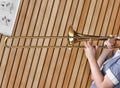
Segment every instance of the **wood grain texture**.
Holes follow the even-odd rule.
[[[80,33],[91,35],[107,36],[111,34],[116,35],[120,35],[120,0],[21,0],[21,2],[15,24],[14,29],[12,36],[67,36],[68,32],[68,28],[71,24],[73,26],[74,30]],[[23,48],[25,49],[9,48],[5,47],[4,43],[5,35],[0,35],[1,40],[0,41],[0,50],[1,48],[0,57],[0,88],[90,88],[91,82],[90,75],[90,71],[89,64],[85,56],[83,48],[75,48],[71,49],[65,48]],[[68,44],[66,39],[13,39],[7,42],[11,45],[22,45],[43,46],[43,45],[48,46],[58,45],[60,46]],[[94,41],[93,44],[103,45],[103,41]],[[98,56],[102,49],[98,49]],[[83,45],[83,43],[79,43],[78,45]]]

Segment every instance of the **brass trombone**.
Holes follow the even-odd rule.
[[[74,46],[74,44],[82,41],[93,40],[108,40],[106,39],[111,38],[113,37],[105,36],[99,36],[87,35],[78,33],[75,31],[74,31],[72,26],[70,26],[68,30],[68,36],[16,36],[6,37],[4,41],[5,45],[5,47],[10,48],[84,48],[84,46]],[[8,40],[13,39],[34,39],[32,38],[41,39],[67,39],[67,44],[64,46],[30,46],[32,45],[28,46],[24,45],[20,46],[20,45],[15,46],[11,45],[8,45]],[[106,48],[106,46],[99,46],[99,48]],[[120,37],[116,37],[116,40],[120,40]],[[114,46],[114,48],[119,48],[120,46]]]

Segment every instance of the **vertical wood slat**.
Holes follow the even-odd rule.
[[[69,60],[67,65],[67,70],[66,69],[65,76],[64,76],[64,80],[63,81],[62,87],[69,87],[70,77],[72,72],[74,61],[75,60],[74,57],[77,55],[75,53],[76,51],[73,54],[71,50],[71,54],[69,58]],[[76,23],[76,18],[78,17],[76,15],[79,4],[81,2],[79,0],[78,1],[76,0],[76,2],[73,2],[72,7],[71,7],[70,16],[69,17],[71,17],[69,19],[71,18],[71,20],[73,20],[72,25],[73,25],[73,27],[75,27],[75,25],[76,25],[76,28],[77,28],[77,24],[75,24]],[[71,55],[73,58],[71,59]],[[71,22],[68,20],[68,22]],[[67,52],[68,50],[66,51]],[[80,16],[78,15],[78,16]],[[82,1],[81,1],[82,2]],[[81,3],[82,4],[82,3]],[[76,4],[76,5],[75,5]],[[75,7],[76,6],[76,7]],[[81,9],[81,8],[80,8]],[[70,66],[71,65],[71,66]]]
[[[115,34],[119,35],[120,25],[120,0],[69,0],[71,1],[65,0],[21,0],[21,7],[19,11],[19,16],[16,21],[16,26],[13,35],[20,36],[18,35],[25,36],[32,36],[30,35],[37,36],[66,36],[68,32],[68,29],[69,25],[73,25],[73,27],[77,32],[86,34],[95,35],[100,35],[104,36],[106,35]],[[71,49],[61,48],[63,49],[55,48],[56,49],[51,48],[47,49],[47,48],[42,49],[40,48],[32,49],[28,48],[24,49],[13,49],[5,48],[3,42],[4,44],[4,40],[5,36],[0,36],[2,37],[0,45],[1,49],[0,56],[0,87],[3,88],[57,88],[55,87],[62,88],[89,88],[91,83],[90,75],[90,71],[89,64],[84,54],[83,49],[79,49],[75,48],[70,50]],[[18,40],[14,39],[14,40],[8,42],[15,45],[23,44],[21,45],[61,45],[66,44],[67,41],[62,39],[38,39],[31,40],[33,39],[28,39]],[[102,42],[93,42],[94,44],[98,44],[102,45],[104,43]],[[99,52],[100,53],[101,49]]]
[[[46,35],[46,32],[45,31],[47,31],[47,28],[48,26],[47,25],[49,24],[46,24],[49,23],[49,19],[51,18],[49,16],[51,14],[52,3],[53,3],[53,1],[51,3],[50,0],[48,0],[45,8],[45,14],[44,14],[44,17],[42,21],[41,29],[40,29],[40,35]],[[40,50],[40,55],[39,56],[38,59],[40,59],[39,61],[39,65],[37,66],[37,71],[38,69],[38,68],[40,73],[37,75],[36,76],[38,81],[36,82],[37,84],[35,85],[36,88],[39,85],[40,75],[42,70],[43,64],[44,64],[44,60],[45,58],[44,58],[45,55],[44,55],[45,53],[44,52],[46,52],[46,51],[43,51],[47,49]],[[28,82],[27,87],[29,88],[29,82]],[[43,57],[41,57],[41,54],[44,53],[43,55]],[[44,6],[44,4],[42,4]],[[35,84],[32,85],[34,87],[33,85]],[[41,60],[41,59],[43,59]],[[49,4],[50,4],[50,5]],[[41,13],[42,13],[42,12]],[[49,14],[49,15],[48,14]],[[46,26],[47,26],[47,27]],[[43,40],[42,40],[43,41]],[[34,57],[35,58],[35,57]],[[36,79],[35,80],[36,80]],[[34,82],[35,83],[35,82]]]
[[[93,31],[95,31],[95,29],[92,31],[91,31],[90,27],[91,29],[91,25],[93,20],[92,21],[94,14],[94,12],[96,7],[95,7],[97,3],[97,1],[91,1],[91,4],[90,5],[88,14],[85,26],[84,30],[89,30],[89,34],[95,35],[94,34],[94,32]],[[86,88],[86,87],[87,81],[90,75],[88,74],[90,74],[89,65],[87,62],[87,60],[85,64],[86,66],[84,68],[84,74],[82,79],[83,79],[80,87],[83,88],[81,87],[85,88]],[[84,82],[85,80],[86,82]]]
[[[50,65],[52,59],[51,59],[53,51],[53,49],[48,49],[46,53],[46,58],[45,56],[46,59],[44,61],[44,65],[41,75],[41,77],[39,85],[41,88],[44,86],[45,86],[46,80],[48,73]],[[50,21],[48,26],[46,35],[48,36],[52,36],[53,34],[53,29],[52,29],[54,25],[56,15],[58,6],[59,5],[59,1],[52,1],[54,2],[53,5],[51,12],[52,10],[51,15]],[[49,40],[45,40],[45,46],[46,44],[46,43],[50,45],[50,40],[48,39]],[[48,84],[47,86],[49,86]]]
[[[88,11],[88,15],[87,16],[89,19],[86,18],[86,24],[85,25],[88,25],[84,27],[84,30],[88,30],[88,29],[86,29],[86,27],[89,27],[89,23],[92,22],[90,20],[91,19],[92,13],[93,10],[91,10],[91,8],[94,9],[91,6],[94,6],[93,3],[95,4],[95,1],[94,2],[90,1],[90,5],[89,5],[89,11]],[[73,62],[74,62],[74,59],[73,58],[75,58],[76,56],[74,57],[74,55],[76,55],[75,53],[77,53],[78,52],[79,53],[77,50],[73,51],[70,58],[70,63],[69,64],[70,66],[69,66],[71,70],[71,67],[73,67]],[[69,76],[69,74],[66,75],[67,78]],[[68,68],[68,71],[69,71],[68,73],[70,73],[69,68]],[[67,84],[67,83],[64,83],[64,84]],[[90,13],[89,12],[90,12]],[[90,15],[89,15],[90,14]],[[72,55],[73,54],[73,55]],[[67,79],[68,80],[68,79]]]
[[[64,9],[63,18],[62,19],[63,19],[61,22],[61,27],[60,27],[60,30],[58,35],[62,35],[63,36],[66,35],[66,32],[67,30],[65,30],[68,27],[68,24],[70,22],[70,24],[72,24],[72,19],[73,17],[69,18],[70,12],[72,8],[71,7],[72,6],[73,0],[70,0],[68,3],[67,0],[66,0],[66,5]],[[60,71],[58,75],[59,75],[59,77],[58,76],[57,83],[56,83],[56,86],[57,88],[62,87],[63,79],[64,79],[64,75],[63,74],[65,74],[65,70],[64,69],[66,69],[66,66],[67,64],[64,64],[64,59],[61,59],[61,56],[59,55],[59,58],[58,59],[61,59],[62,61],[61,65],[60,65]],[[63,58],[65,57],[65,54],[64,53],[66,53],[66,49],[60,49],[59,54],[63,53]],[[64,40],[61,41],[61,46],[64,41]],[[59,43],[59,41],[56,42]],[[63,52],[65,52],[63,53]],[[63,67],[65,67],[63,68]],[[64,21],[63,20],[64,20]],[[58,62],[59,63],[59,62]],[[62,73],[62,74],[61,74]]]
[[[31,65],[32,62],[34,50],[32,49],[30,49],[28,53],[27,59],[28,58],[30,59],[26,60],[26,63],[24,67],[24,71],[22,75],[23,75],[21,79],[20,86],[20,88],[25,88],[28,81],[28,79],[30,72],[29,74],[31,66],[32,64]],[[41,0],[37,0],[34,7],[33,15],[32,19],[33,18],[31,21],[31,25],[29,26],[31,26],[29,30],[32,30],[30,31],[29,32],[28,36],[29,34],[29,36],[32,35],[33,37],[34,33],[34,32],[30,32],[33,30],[35,31],[35,29],[37,21],[39,10],[41,2]],[[31,41],[27,41],[28,44],[28,42],[32,43],[32,39]],[[33,33],[31,34],[29,33]],[[30,86],[31,86],[31,85],[30,84]]]
[[[41,49],[35,49],[34,54],[33,58],[32,56],[33,60],[33,63],[30,65],[32,65],[31,68],[30,75],[29,73],[27,84],[26,82],[26,87],[29,88],[30,86],[33,87],[37,87],[37,85],[39,78],[37,81],[35,78],[36,75],[38,78],[39,74],[35,73],[41,69],[37,70],[39,59],[39,55],[41,51]],[[35,34],[40,35],[42,26],[44,19],[47,7],[48,2],[49,1],[45,0],[41,2],[42,4],[41,5],[41,9],[40,7],[39,11],[40,9],[38,18],[37,22],[38,21],[36,25],[36,27],[35,30],[36,28],[34,35],[37,35]],[[34,45],[38,45],[39,41],[37,39],[37,43]],[[36,85],[33,85],[33,83],[36,83]],[[39,23],[41,24],[38,24]]]
[[[88,14],[89,9],[91,1],[92,0],[86,1],[88,0],[85,0],[82,13],[81,16],[80,23],[79,24],[79,28],[78,32],[82,33],[86,33],[84,32],[83,31],[84,31],[83,28],[84,30],[85,21],[86,23],[86,18]],[[84,70],[82,66],[83,66],[86,64],[83,65],[82,60],[83,58],[84,60],[83,55],[83,49],[81,49],[79,50],[80,56],[78,56],[82,58],[81,59],[79,64],[79,68],[75,82],[74,87],[79,88],[81,85],[82,81],[82,77],[84,73],[84,71],[82,70]],[[88,31],[87,29],[86,31]],[[79,55],[79,54],[78,53],[78,55]]]
[[[54,69],[55,69],[56,61],[57,61],[57,56],[58,56],[58,49],[49,49],[48,54],[47,56],[46,59],[51,59],[50,64],[49,64],[49,70],[48,70],[47,76],[46,76],[46,79],[45,79],[46,81],[44,82],[44,86],[46,88],[50,87],[51,84],[52,77],[54,73]],[[55,28],[57,28],[56,23],[58,23],[57,18],[59,18],[59,17],[57,17],[57,15],[56,15],[56,20],[55,21],[56,23],[54,23],[54,27],[53,28],[55,29],[53,31],[52,34],[53,36],[57,36],[59,32],[59,30]],[[62,3],[62,0],[60,0],[59,4],[57,14],[59,14],[59,8],[60,8],[60,5],[63,5],[61,4]],[[51,40],[50,45],[55,45],[56,42],[58,41],[54,40],[53,41]],[[51,51],[54,53],[51,53]],[[50,54],[52,55],[50,56]],[[60,16],[60,15],[59,15]],[[59,26],[58,27],[59,27]],[[50,53],[49,52],[50,52]],[[44,73],[43,74],[44,74]]]
[[[62,73],[61,71],[62,74],[64,73],[65,75],[63,75],[65,76],[61,75],[60,74],[59,79],[63,79],[62,84],[60,84],[60,83],[62,81],[58,80],[58,84],[57,87],[59,88],[61,85],[61,87],[65,87],[67,85],[63,85],[65,84],[65,82],[66,73],[68,69],[66,68],[68,68],[68,64],[66,64],[70,62],[66,60],[63,60],[62,66],[63,65],[61,68]],[[73,6],[75,5],[74,4],[76,4],[79,2],[78,1],[74,2],[72,1],[71,7],[69,12],[69,16],[67,24],[67,28],[68,28],[69,25],[68,24],[72,24],[75,25],[73,24],[74,22],[75,17],[74,19],[75,15],[75,11],[76,13],[75,9],[76,10],[75,8],[77,7],[74,7],[77,6],[77,5]],[[70,51],[67,49],[66,48],[65,53],[69,56],[68,54],[70,54],[72,52]],[[66,72],[64,71],[63,70],[64,66],[66,70]],[[66,34],[67,30],[66,32],[65,30],[65,36]],[[64,53],[64,57],[67,57],[65,55]],[[69,81],[68,79],[67,81]],[[63,40],[63,42],[64,42],[64,41]],[[69,57],[69,58],[70,58],[71,57]],[[69,59],[68,58],[68,60],[69,60]],[[59,82],[59,81],[60,81],[60,82]]]
[[[16,73],[14,81],[13,87],[20,87],[21,81],[21,79],[23,75],[24,68],[26,63],[28,52],[30,50],[26,49],[20,49],[19,51],[18,49],[18,53],[17,51],[18,55],[20,55],[18,62],[17,72]],[[25,36],[28,35],[29,35],[30,30],[32,35],[32,32],[30,28],[31,26],[32,28],[31,23],[33,15],[33,11],[35,6],[35,2],[37,1],[33,0],[30,0],[29,3],[29,4],[26,16],[27,19],[25,20],[25,24],[24,24],[22,32],[21,30],[21,35],[24,35],[22,36],[26,35]],[[26,39],[25,41],[21,40],[20,39],[20,43],[25,44],[26,43]]]

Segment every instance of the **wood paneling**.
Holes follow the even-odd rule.
[[[5,47],[4,42],[5,36],[1,34],[0,47],[1,50],[0,55],[0,88],[89,88],[91,83],[90,75],[90,71],[89,64],[85,56],[83,49],[79,48],[67,49],[69,48],[18,48],[20,49],[14,48],[9,48]],[[74,30],[80,33],[86,34],[95,35],[107,36],[111,34],[118,35],[120,34],[120,0],[21,0],[21,3],[15,25],[14,27],[13,36],[67,36],[69,25],[73,25]],[[67,43],[66,39],[14,39],[8,42],[8,43],[12,45],[30,45],[34,46],[35,45],[39,46],[47,45],[45,46],[57,45],[61,46]],[[95,41],[94,44],[102,45],[104,43],[99,41]],[[98,55],[101,51],[100,48]],[[81,43],[77,45],[81,45]]]

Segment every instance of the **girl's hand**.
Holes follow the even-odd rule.
[[[107,46],[107,48],[103,50],[107,52],[113,51],[113,47],[115,44],[115,42],[116,38],[111,35],[110,36],[110,37],[114,37],[109,39],[104,42],[104,46]]]
[[[84,48],[86,56],[88,59],[92,58],[96,58],[96,51],[98,47],[96,45],[96,48],[91,45],[89,41],[85,42],[84,41],[85,50]]]

